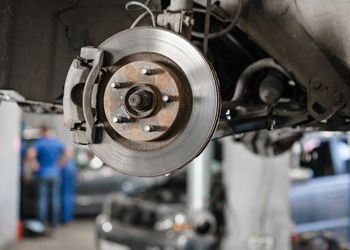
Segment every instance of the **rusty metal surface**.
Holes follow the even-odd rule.
[[[147,176],[155,176],[170,173],[184,166],[200,154],[210,140],[216,128],[220,111],[220,99],[217,78],[212,68],[199,50],[184,38],[172,32],[157,28],[142,27],[127,30],[117,34],[104,42],[100,47],[104,50],[106,55],[104,63],[104,67],[107,71],[99,83],[99,89],[97,97],[97,109],[105,112],[97,112],[97,121],[103,124],[104,132],[101,138],[102,142],[89,145],[95,154],[105,162],[119,171],[130,175]],[[128,139],[119,134],[108,119],[108,114],[105,109],[105,95],[109,88],[110,80],[117,71],[127,64],[139,61],[144,61],[154,63],[169,68],[168,72],[176,72],[170,78],[179,78],[178,93],[184,93],[179,95],[179,109],[170,130],[162,136],[151,141],[134,141],[132,136]],[[157,88],[161,88],[165,82],[157,83]],[[112,111],[112,105],[108,104],[108,111]]]
[[[174,73],[163,64],[144,61],[137,61],[127,64],[116,71],[109,81],[105,91],[104,102],[105,113],[108,120],[113,129],[125,138],[134,141],[149,141],[154,140],[166,134],[172,126],[178,114],[180,104],[178,86],[181,83]],[[130,94],[135,88],[142,88],[154,93],[154,104],[150,110],[139,115],[135,115],[127,104],[128,98]],[[128,121],[118,123],[112,120],[117,117],[125,117]],[[157,127],[157,131],[145,131],[145,126],[153,126]],[[149,76],[142,73],[142,69],[149,69],[153,71]],[[163,96],[167,96],[172,99],[165,103],[162,99]],[[116,87],[112,84],[118,83],[120,86]]]
[[[102,87],[99,92],[97,100],[101,100],[97,104],[99,109],[105,111],[100,113],[99,120],[103,123],[107,135],[118,144],[119,144],[126,148],[137,151],[152,151],[160,149],[168,145],[173,142],[187,124],[190,118],[192,111],[192,102],[193,104],[191,87],[188,81],[180,67],[168,58],[156,53],[140,52],[122,58],[116,62],[110,67],[109,72],[102,80],[100,84]],[[176,76],[181,84],[177,85],[178,91],[180,93],[178,102],[183,104],[178,106],[179,108],[176,119],[172,126],[164,136],[152,141],[140,141],[130,140],[122,136],[113,128],[108,120],[104,105],[106,89],[107,89],[109,80],[113,77],[113,74],[125,65],[136,61],[151,62],[156,62],[171,70]],[[132,86],[126,84],[129,88]],[[182,122],[177,122],[178,120]]]

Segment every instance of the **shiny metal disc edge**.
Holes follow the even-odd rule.
[[[184,130],[177,136],[175,140],[168,145],[158,150],[152,151],[138,151],[132,150],[121,145],[116,142],[104,131],[102,143],[89,145],[93,152],[107,164],[113,167],[119,171],[130,175],[143,176],[158,176],[170,173],[184,166],[200,154],[209,142],[216,128],[218,122],[220,111],[220,99],[218,81],[215,73],[200,51],[188,41],[179,35],[164,29],[156,28],[142,27],[127,30],[119,33],[111,37],[99,46],[111,55],[111,63],[116,62],[122,58],[132,54],[146,52],[158,53],[169,58],[177,64],[183,71],[187,77],[191,87],[193,98],[192,114]]]

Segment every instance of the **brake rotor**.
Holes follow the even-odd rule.
[[[194,159],[203,150],[210,140],[216,128],[220,111],[220,99],[217,79],[215,73],[200,51],[188,41],[176,34],[166,30],[155,28],[142,27],[127,30],[113,36],[98,47],[105,52],[103,66],[108,73],[103,74],[98,86],[96,107],[98,119],[104,125],[100,143],[88,144],[93,152],[107,164],[124,173],[139,176],[152,176],[163,175],[174,171],[182,167]]]

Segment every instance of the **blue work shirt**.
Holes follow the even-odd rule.
[[[59,176],[59,168],[58,163],[62,156],[64,152],[64,146],[61,142],[54,138],[42,137],[33,144],[33,146],[36,151],[37,155],[37,159],[39,163],[39,169],[36,175],[40,177]]]
[[[20,173],[22,177],[24,174],[24,162],[27,152],[27,143],[26,141],[22,139],[21,142],[20,155],[21,159],[20,166]]]

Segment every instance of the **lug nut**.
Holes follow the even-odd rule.
[[[167,95],[163,95],[165,96],[162,96],[162,101],[165,102],[170,102],[171,101],[171,97]]]
[[[155,126],[150,125],[146,125],[145,127],[144,125],[144,131],[147,132],[152,132],[157,130],[157,127]]]

